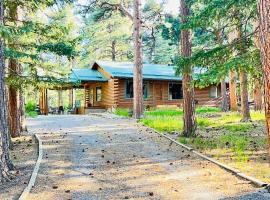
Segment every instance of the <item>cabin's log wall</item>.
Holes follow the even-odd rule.
[[[93,91],[93,101],[89,100],[91,105],[85,105],[85,107],[97,107],[104,108],[108,109],[113,107],[115,103],[114,100],[115,83],[116,81],[115,79],[111,79],[107,82],[90,82],[86,84],[85,85],[85,91],[89,91],[89,97],[92,89]],[[96,101],[96,91],[97,87],[101,87],[101,101]]]
[[[91,107],[98,107],[103,108],[110,109],[118,107],[125,108],[133,108],[133,99],[127,99],[125,96],[125,79],[109,79],[108,82],[90,82],[85,84],[85,91],[90,93],[85,95],[89,97],[92,89],[93,91],[93,102],[91,102]],[[149,93],[148,98],[144,100],[144,106],[148,107],[171,106],[176,106],[181,107],[183,103],[183,99],[177,100],[169,100],[169,93],[168,88],[170,81],[157,81],[149,80]],[[220,98],[210,98],[210,86],[202,89],[195,88],[195,99],[199,105],[218,106],[220,102]],[[96,101],[96,88],[101,86],[102,92],[102,97],[100,102]],[[85,107],[89,107],[86,104]]]
[[[169,100],[169,93],[168,89],[169,83],[172,81],[156,81],[150,80],[149,83],[149,96],[144,102],[144,106],[156,107],[157,106],[171,106],[175,105],[176,106],[181,107],[183,103],[183,99],[177,100]],[[210,98],[210,87],[207,87],[202,89],[198,88],[195,88],[195,99],[198,101],[198,105],[217,106],[218,106],[220,102],[220,98]],[[116,89],[115,87],[115,92],[117,95],[116,102],[116,106],[119,107],[128,108],[132,108],[133,104],[133,100],[131,99],[126,99],[125,96],[125,79],[118,79],[118,84]]]

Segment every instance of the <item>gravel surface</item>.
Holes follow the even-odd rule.
[[[52,200],[69,199],[94,199],[99,200],[108,199],[166,199],[170,200],[203,199],[209,200],[214,199],[249,199],[249,195],[262,195],[262,199],[269,199],[268,193],[264,193],[255,188],[247,181],[240,179],[212,164],[199,158],[182,148],[173,144],[157,134],[140,129],[133,120],[118,118],[112,115],[100,114],[102,115],[76,116],[72,115],[52,116],[42,116],[28,121],[28,127],[31,132],[40,134],[44,147],[44,157],[37,180],[36,185],[32,190],[28,199]]]
[[[12,172],[12,177],[11,181],[4,183],[0,184],[0,200],[5,200],[18,199],[24,189],[27,185],[31,176],[33,170],[36,162],[37,156],[37,144],[35,143],[35,139],[31,136],[27,135],[29,136],[23,136],[16,138],[12,139],[13,143],[13,150],[10,151],[10,156],[12,160],[15,167],[15,171]]]

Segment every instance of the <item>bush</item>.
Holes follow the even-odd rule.
[[[27,112],[26,115],[28,117],[32,117],[33,118],[38,116],[38,113],[35,111],[29,111],[31,112]]]
[[[129,117],[129,110],[124,108],[117,108],[114,112],[114,114],[119,115],[117,116]]]
[[[36,107],[36,106],[35,102],[31,101],[29,103],[28,101],[25,107],[26,113],[32,112],[35,111]]]

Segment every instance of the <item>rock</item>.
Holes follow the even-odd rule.
[[[58,189],[58,186],[55,185],[51,187],[54,189]]]
[[[149,192],[149,196],[154,196],[154,193],[153,192]]]
[[[64,192],[69,193],[70,193],[70,190],[67,190]]]
[[[127,196],[125,196],[124,199],[129,199],[129,197]]]

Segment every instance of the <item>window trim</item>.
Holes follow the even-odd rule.
[[[126,79],[124,83],[124,95],[125,99],[130,100],[134,99],[132,98],[127,97],[127,82],[132,82],[133,84],[133,80],[127,79]],[[143,96],[144,100],[148,100],[150,97],[150,82],[148,81],[143,81],[143,85],[146,84],[147,90],[147,97],[144,97],[144,94]],[[134,96],[134,92],[133,90],[133,94]]]
[[[96,89],[96,99],[95,97],[96,102],[101,102],[102,100],[102,87],[101,86],[97,86]],[[98,95],[97,94],[98,89],[100,89],[101,93],[100,96],[100,100],[97,99]]]
[[[209,89],[209,98],[210,98],[214,99],[219,97],[218,94],[218,87],[215,85],[211,85]],[[215,97],[213,96],[211,96],[211,88],[214,87],[215,87],[216,91],[215,92]]]
[[[174,101],[183,100],[183,86],[182,82],[168,82],[168,100],[170,101]],[[182,85],[182,98],[178,99],[170,99],[170,84],[177,84]]]

